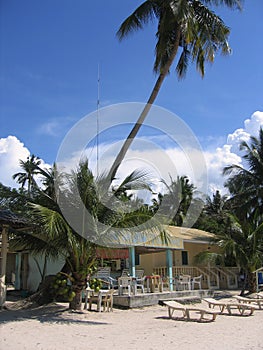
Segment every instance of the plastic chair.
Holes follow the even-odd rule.
[[[175,279],[176,290],[191,290],[191,276],[189,275],[180,275],[179,277]]]
[[[192,286],[192,290],[194,290],[195,284],[197,284],[200,290],[201,289],[203,288],[201,287],[202,277],[203,275],[202,274],[196,277],[193,277],[191,284]]]
[[[127,289],[129,297],[131,293],[132,278],[130,277],[129,277],[122,276],[118,278],[118,287],[119,295],[122,295],[125,288],[126,289]]]

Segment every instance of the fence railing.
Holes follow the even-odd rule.
[[[172,266],[172,273],[173,277],[175,277],[183,274],[188,275],[192,277],[196,277],[202,274],[202,288],[206,289],[234,289],[238,288],[238,281],[239,269],[234,267],[233,268],[223,267],[195,266]],[[168,268],[165,266],[162,266],[153,268],[153,273],[164,277],[168,277]]]

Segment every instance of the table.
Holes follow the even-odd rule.
[[[102,299],[109,291],[110,290],[106,290],[100,289],[97,296],[98,297],[97,304],[97,311],[100,312],[101,310]],[[90,298],[92,298],[92,296],[95,296],[95,291],[92,289],[88,288],[84,291],[85,295],[85,300],[84,309],[87,310],[87,305]]]

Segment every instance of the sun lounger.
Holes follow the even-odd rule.
[[[174,311],[182,311],[183,315],[183,317],[188,320],[192,319],[190,317],[190,311],[194,311],[198,313],[200,313],[200,321],[205,319],[205,315],[207,314],[212,315],[212,317],[211,321],[214,321],[219,313],[220,312],[218,312],[214,310],[210,310],[203,308],[191,305],[184,305],[179,303],[175,301],[163,301],[163,304],[167,306],[168,308],[168,312],[169,318],[172,318]]]
[[[234,302],[230,301],[231,302],[221,301],[216,300],[213,298],[204,298],[203,300],[208,303],[209,308],[213,307],[218,306],[220,310],[220,313],[223,313],[225,309],[228,311],[229,315],[232,315],[232,309],[238,309],[241,315],[245,315],[245,311],[249,311],[250,312],[249,315],[251,315],[255,312],[254,311],[258,309],[258,306],[245,303]]]
[[[257,297],[259,298],[263,298],[263,292],[260,292],[256,293]]]
[[[250,298],[239,296],[234,296],[235,299],[240,303],[245,303],[249,304],[254,303],[258,305],[259,309],[263,309],[263,299],[261,298]]]

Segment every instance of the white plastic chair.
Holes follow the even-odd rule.
[[[131,289],[132,281],[132,277],[128,277],[122,276],[118,278],[118,289],[119,295],[122,295],[124,291],[124,289],[127,289],[129,297],[131,294]]]
[[[200,290],[201,289],[202,289],[201,285],[202,279],[202,274],[196,277],[193,277],[191,284],[192,286],[192,290],[194,290],[195,284],[197,284]]]
[[[179,277],[175,279],[176,289],[177,290],[191,290],[191,276],[189,275],[180,275]]]

